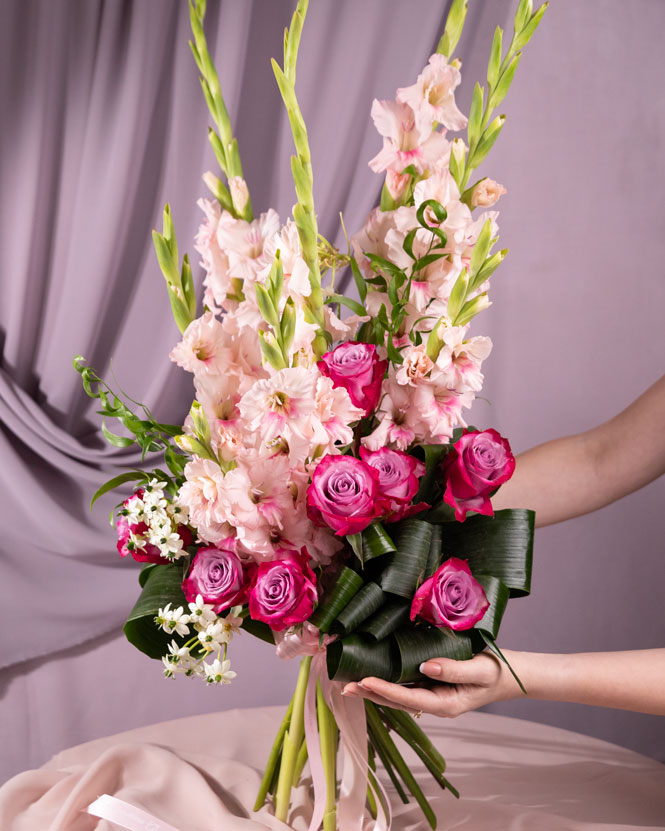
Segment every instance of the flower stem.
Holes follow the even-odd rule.
[[[278,820],[286,823],[289,807],[290,797],[297,758],[304,735],[304,707],[305,695],[309,678],[312,658],[308,656],[301,660],[299,675],[293,700],[293,708],[290,723],[285,734],[276,796],[275,815]]]
[[[292,786],[296,787],[299,781],[303,769],[308,757],[308,752],[306,740],[303,739],[297,756],[293,779]]]
[[[320,683],[317,686],[317,703],[318,725],[321,743],[321,753],[326,782],[326,805],[323,820],[323,831],[336,831],[336,768],[337,746],[337,725],[335,719],[324,698]]]
[[[283,740],[290,723],[293,707],[293,698],[292,698],[274,741],[253,810],[258,811],[263,805],[276,769],[280,759],[281,755]]]

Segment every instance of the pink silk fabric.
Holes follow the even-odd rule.
[[[191,717],[130,731],[65,750],[40,769],[19,774],[0,788],[0,830],[5,831],[116,831],[119,827],[86,813],[86,808],[103,794],[109,794],[182,831],[307,831],[312,811],[310,779],[293,791],[293,807],[288,826],[274,819],[265,808],[255,815],[251,810],[269,750],[284,711],[280,706]],[[618,831],[628,829],[646,831],[665,828],[665,765],[622,748],[571,732],[531,722],[473,712],[453,721],[424,717],[421,722],[448,761],[447,775],[463,795],[459,801],[436,786],[417,759],[405,751],[406,757],[439,818],[439,831]],[[393,831],[424,831],[427,826],[416,805],[403,806],[387,785],[393,805]]]

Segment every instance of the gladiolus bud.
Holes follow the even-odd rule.
[[[244,179],[239,176],[229,178],[229,188],[231,195],[234,208],[239,215],[243,214],[249,198],[249,194],[247,185]]]
[[[494,205],[502,195],[506,193],[506,188],[490,178],[484,178],[474,188],[471,197],[471,207],[490,207]]]
[[[392,198],[395,202],[399,201],[403,195],[409,183],[411,178],[409,174],[399,174],[393,170],[388,170],[386,173],[386,187]]]

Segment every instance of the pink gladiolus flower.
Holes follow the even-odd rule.
[[[308,564],[308,557],[306,551],[283,550],[276,555],[281,559],[259,564],[254,574],[249,594],[249,611],[252,619],[265,622],[276,632],[305,621],[313,612],[317,599],[316,578]]]
[[[330,378],[335,386],[344,387],[348,392],[354,405],[364,410],[366,416],[371,414],[379,401],[382,380],[388,364],[387,360],[379,360],[375,345],[349,341],[338,345],[334,350],[323,355],[317,366],[321,373]]]
[[[407,104],[415,111],[421,114],[431,122],[439,122],[449,129],[455,131],[465,129],[468,120],[457,107],[454,97],[454,91],[461,81],[461,75],[458,69],[447,62],[447,58],[440,54],[435,54],[430,57],[428,65],[418,77],[417,81],[413,86],[397,89],[397,100]]]
[[[231,548],[234,544],[233,538],[220,544],[220,547],[208,547],[198,549],[187,577],[182,584],[183,591],[188,601],[194,601],[199,593],[205,602],[213,605],[214,611],[218,614],[229,607],[246,602],[250,573],[244,569],[241,560]]]
[[[372,106],[371,115],[378,132],[385,138],[382,150],[369,163],[370,168],[377,173],[389,169],[401,174],[406,167],[413,165],[419,174],[434,167],[437,162],[449,152],[449,143],[442,134],[432,130],[432,119],[420,116],[407,104],[397,101],[380,101],[375,99]]]
[[[349,456],[334,456],[326,455],[319,463],[315,470],[307,492],[307,502],[308,514],[313,521],[328,525],[339,536],[357,533],[363,530],[375,519],[385,513],[390,503],[379,493],[379,475],[377,470],[359,459]]]
[[[208,311],[190,323],[184,333],[183,338],[170,353],[170,359],[178,365],[196,375],[217,374],[224,372],[230,358],[227,340],[222,324],[214,316],[212,312]]]
[[[412,603],[410,617],[412,621],[418,616],[438,627],[444,627],[459,631],[470,629],[482,618],[489,607],[489,603],[482,587],[473,577],[467,563],[457,558],[450,558],[439,567],[432,577],[425,581],[417,590]]]
[[[443,469],[446,486],[443,500],[455,510],[455,516],[458,521],[464,521],[468,510],[493,517],[493,509],[489,497],[498,487],[512,476],[515,466],[515,460],[510,448],[509,442],[493,429],[480,432],[467,432],[457,441],[444,459]]]

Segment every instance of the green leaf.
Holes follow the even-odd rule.
[[[417,220],[422,227],[429,231],[433,230],[432,226],[425,217],[425,213],[427,210],[434,215],[439,224],[443,222],[447,217],[447,212],[445,208],[441,203],[434,199],[429,199],[424,201],[420,204],[416,213]]]
[[[449,256],[445,253],[430,253],[415,261],[412,267],[412,273],[415,273],[425,268],[429,265],[439,260],[444,257]],[[445,244],[447,243],[447,238]]]
[[[138,649],[153,659],[159,659],[168,652],[168,645],[172,639],[182,643],[182,638],[174,633],[166,633],[153,621],[159,610],[171,602],[173,608],[188,605],[181,586],[184,575],[184,566],[177,563],[170,564],[157,565],[147,573],[142,591],[124,626],[124,632],[128,640]]]
[[[428,559],[432,535],[432,526],[427,522],[417,519],[410,518],[397,522],[393,536],[396,548],[396,553],[388,554],[381,560],[381,564],[385,564],[378,581],[381,587],[385,591],[411,600],[415,590],[425,571]]]
[[[104,483],[94,494],[90,503],[90,509],[98,499],[103,495],[125,483],[133,481],[147,480],[146,473],[139,471],[129,471],[113,478]]]
[[[276,345],[273,337],[270,333],[266,333],[258,329],[258,334],[262,353],[265,359],[274,369],[279,370],[284,369],[286,365],[280,349]]]
[[[376,583],[370,582],[361,588],[353,597],[346,607],[340,612],[329,630],[334,633],[339,633],[344,636],[352,632],[362,623],[381,607],[387,597]]]
[[[416,260],[417,258],[413,252],[413,244],[415,236],[419,229],[417,228],[412,228],[407,234],[405,238],[402,246],[404,250],[410,258]]]
[[[495,639],[498,635],[501,622],[510,594],[509,588],[496,577],[491,575],[474,573],[474,577],[482,586],[490,605],[483,618],[475,624],[474,628],[487,633]]]
[[[364,304],[367,294],[367,285],[355,258],[351,256],[350,261],[351,269],[361,303]]]
[[[400,597],[388,596],[382,606],[369,618],[360,625],[359,631],[374,641],[381,641],[401,627],[409,622],[410,601]]]
[[[424,575],[424,579],[428,579],[434,573],[441,563],[442,551],[442,539],[443,531],[441,525],[434,525],[432,528],[432,536],[426,569]]]
[[[503,249],[497,252],[487,259],[486,259],[469,286],[469,293],[475,292],[483,283],[487,281],[501,264],[508,253],[508,249]]]
[[[431,828],[435,831],[437,824],[436,817],[428,801],[417,782],[410,769],[395,745],[380,717],[373,702],[366,700],[367,721],[374,737],[381,744],[383,753],[387,755],[408,789],[417,801]]]
[[[329,644],[326,651],[326,660],[329,679],[337,681],[356,681],[368,676],[373,676],[393,681],[393,667],[396,666],[397,658],[394,640],[390,638],[379,641],[373,641],[356,634],[352,634],[342,639],[338,639]]]
[[[362,540],[362,560],[365,564],[370,560],[383,555],[396,551],[396,546],[392,539],[380,522],[374,522],[367,527],[361,534]]]
[[[390,261],[378,255],[367,252],[363,252],[370,262],[372,268],[376,273],[386,272],[394,276],[399,276],[403,278],[406,278],[404,271]]]
[[[326,301],[326,303],[338,303],[348,308],[358,315],[362,316],[366,316],[367,312],[364,306],[351,298],[337,294],[332,294]]]
[[[112,445],[119,448],[127,447],[135,443],[134,439],[117,435],[108,430],[104,422],[102,422],[102,432],[107,441]]]
[[[421,446],[424,456],[426,471],[420,482],[420,486],[414,502],[418,502],[425,501],[431,504],[434,500],[435,495],[441,492],[441,473],[440,464],[444,454],[449,450],[448,446],[438,445],[425,445]]]
[[[138,579],[140,587],[142,588],[144,587],[150,573],[153,569],[157,567],[158,563],[145,563],[142,567],[139,573]]]
[[[435,657],[445,657],[457,660],[469,660],[473,655],[472,638],[464,632],[455,632],[450,629],[422,624],[417,626],[411,625],[403,627],[396,632],[394,637],[400,658],[400,674],[396,681],[402,683],[417,681],[422,681],[423,677],[419,670],[420,664]]]
[[[327,634],[332,623],[355,595],[362,587],[364,582],[358,573],[348,567],[344,566],[335,583],[325,595],[310,618],[310,622],[322,632]]]
[[[507,509],[494,512],[494,518],[478,515],[468,517],[465,522],[447,523],[444,529],[442,545],[444,559],[454,556],[468,561],[472,573],[494,575],[510,589],[510,597],[529,595],[531,579],[535,512],[524,509]]]

